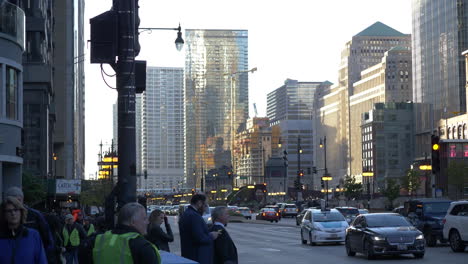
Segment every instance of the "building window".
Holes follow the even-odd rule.
[[[464,124],[463,127],[463,139],[466,139],[468,137],[467,124]]]
[[[14,120],[18,119],[17,109],[18,105],[17,103],[18,99],[18,72],[14,68],[8,67],[6,69],[6,117],[10,119],[14,119]]]

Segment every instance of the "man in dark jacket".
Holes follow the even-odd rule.
[[[181,253],[183,257],[199,262],[201,264],[211,264],[213,259],[213,242],[218,236],[218,232],[209,232],[206,224],[202,216],[202,214],[206,205],[206,197],[200,194],[196,194],[191,198],[191,203],[182,215],[180,219],[179,226],[181,245]]]
[[[237,249],[232,239],[229,234],[225,228],[229,220],[229,216],[228,211],[226,207],[217,207],[212,211],[211,215],[213,222],[213,226],[209,229],[212,231],[219,232],[220,234],[214,242],[214,253],[213,264],[238,264],[238,258]]]
[[[93,235],[83,244],[79,254],[79,263],[121,263],[121,260],[127,258],[126,253],[130,253],[133,263],[161,264],[161,260],[158,250],[148,241],[143,237],[146,233],[148,222],[146,215],[146,211],[143,206],[137,203],[128,203],[120,209],[117,227],[111,231],[98,235]],[[128,243],[114,243],[118,247],[111,247],[106,240],[108,238],[118,240],[122,238],[128,239]],[[130,263],[130,261],[124,261],[124,263]],[[97,253],[93,255],[93,250]]]

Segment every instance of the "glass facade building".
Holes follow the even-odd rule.
[[[413,19],[412,26],[413,72],[413,98],[413,102],[432,104],[434,112],[430,126],[434,129],[435,123],[440,119],[452,116],[452,112],[466,112],[465,78],[465,64],[462,52],[468,48],[468,30],[467,25],[468,0],[441,0],[437,1],[425,0],[412,0],[412,15]]]
[[[248,73],[233,74],[248,70],[248,30],[210,30],[188,29],[185,36],[186,42],[185,103],[185,172],[188,187],[200,187],[201,175],[210,170],[232,165],[231,154],[235,133],[244,129],[248,114]]]
[[[183,129],[184,125],[183,104],[183,68],[161,67],[147,67],[147,73],[146,90],[137,101],[136,109],[140,112],[136,114],[138,120],[136,121],[137,129],[137,139],[138,145],[137,162],[141,167],[139,170],[139,174],[147,172],[147,179],[139,177],[137,188],[150,190],[157,189],[164,189],[168,190],[179,189],[183,187],[184,149],[184,133]]]

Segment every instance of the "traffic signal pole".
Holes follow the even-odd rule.
[[[118,152],[119,156],[118,165],[118,181],[117,185],[118,191],[117,197],[118,209],[127,203],[136,201],[136,149],[135,116],[135,51],[135,37],[137,36],[135,19],[136,1],[121,0],[119,1],[114,1],[114,6],[118,13],[118,24],[119,32],[118,39],[119,43],[118,50],[118,60],[116,66],[116,72],[118,99]]]

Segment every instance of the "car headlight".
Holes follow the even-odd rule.
[[[371,238],[375,241],[381,241],[385,240],[385,238],[380,236],[374,236]]]
[[[421,235],[416,236],[416,240],[423,240],[424,239],[424,235],[423,234],[419,234]]]

